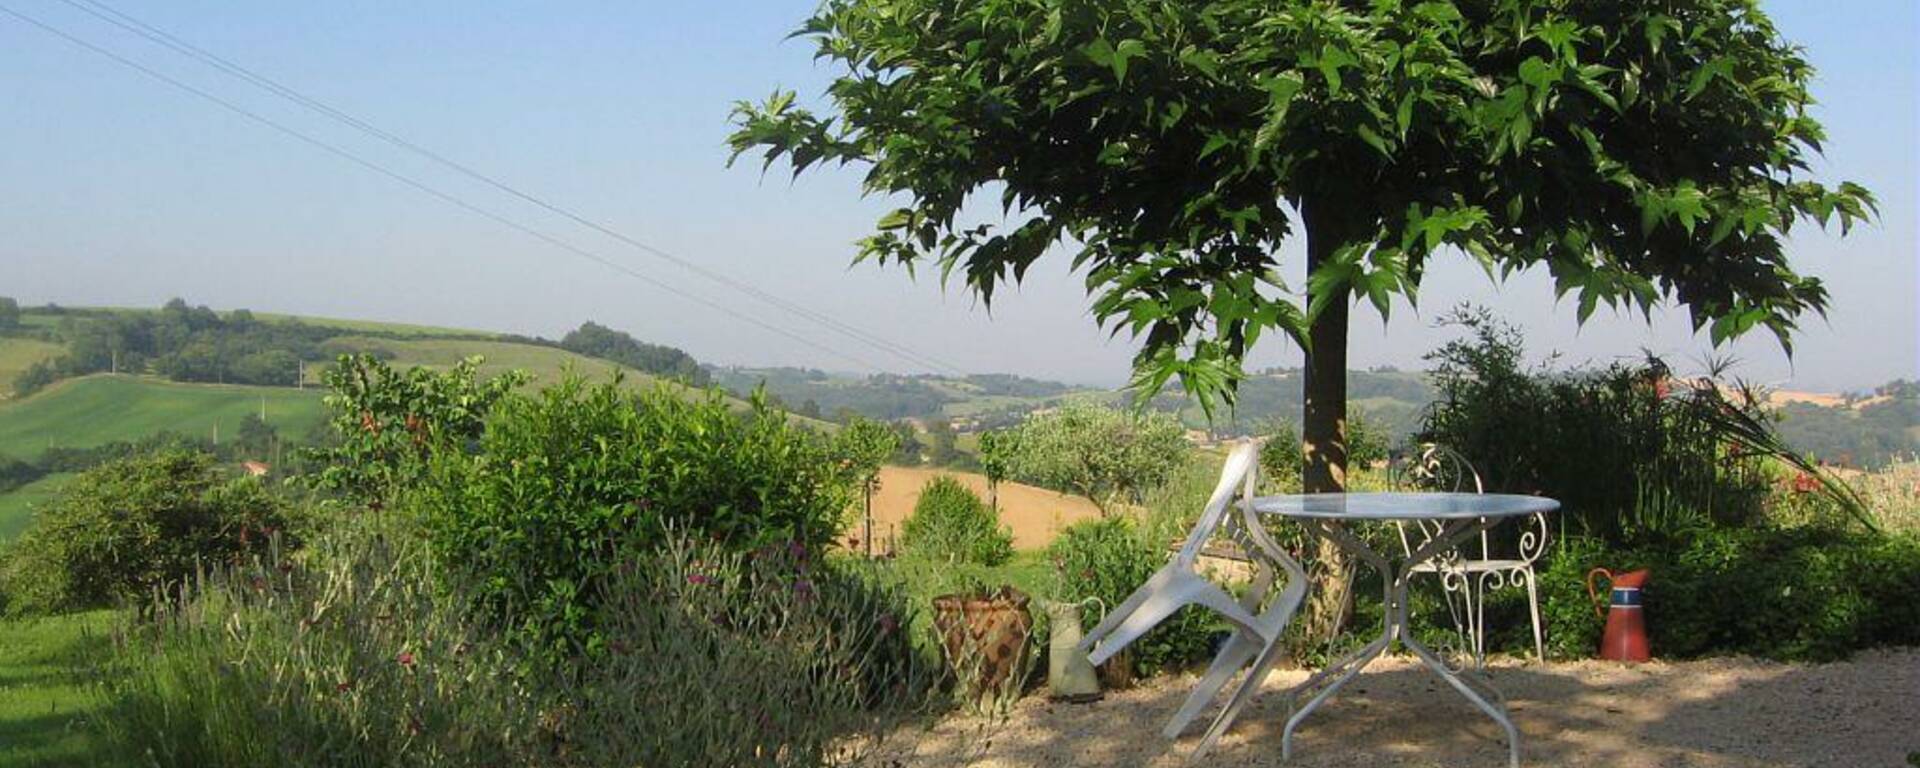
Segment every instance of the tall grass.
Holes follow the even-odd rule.
[[[369,525],[322,539],[298,563],[274,549],[245,566],[210,572],[168,594],[156,595],[145,616],[121,629],[103,666],[115,668],[100,691],[108,712],[99,720],[106,740],[126,763],[166,766],[421,766],[528,763],[540,753],[536,696],[519,679],[512,656],[435,595],[432,565],[409,536]]]
[[[1885,469],[1852,477],[1848,481],[1880,526],[1890,532],[1920,533],[1920,457],[1895,458]]]
[[[924,664],[905,636],[905,603],[891,589],[835,566],[809,564],[800,552],[729,553],[681,538],[653,556],[637,557],[604,585],[597,618],[608,630],[609,648],[557,670],[459,610],[469,603],[447,588],[408,524],[365,520],[343,526],[294,559],[271,551],[242,567],[213,572],[153,602],[143,619],[123,627],[99,663],[111,670],[98,692],[109,709],[98,721],[113,754],[129,764],[168,766],[712,765],[811,766],[847,763],[896,716],[922,700]]]

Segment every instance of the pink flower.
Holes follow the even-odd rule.
[[[1792,483],[1792,488],[1795,493],[1803,494],[1810,493],[1818,489],[1819,484],[1817,480],[1813,475],[1803,472],[1796,476]]]
[[[695,585],[708,585],[714,582],[712,578],[704,574],[696,573],[690,574],[686,577],[687,583]]]
[[[411,668],[415,665],[415,657],[411,652],[403,651],[396,658],[396,662],[404,667]]]

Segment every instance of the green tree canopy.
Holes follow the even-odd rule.
[[[9,297],[0,297],[0,330],[10,330],[19,326],[21,311],[16,299]]]
[[[867,191],[903,201],[860,246],[859,258],[957,273],[985,302],[1057,244],[1073,252],[1103,324],[1141,336],[1135,383],[1149,396],[1175,377],[1207,403],[1232,394],[1244,355],[1269,328],[1282,331],[1308,351],[1307,459],[1309,489],[1337,488],[1344,470],[1344,383],[1347,307],[1360,296],[1385,313],[1394,294],[1413,298],[1434,254],[1462,252],[1496,276],[1543,264],[1562,293],[1576,294],[1582,320],[1601,304],[1647,310],[1663,299],[1679,300],[1716,343],[1765,326],[1786,345],[1799,317],[1826,308],[1825,287],[1789,265],[1782,241],[1799,219],[1849,226],[1872,213],[1873,197],[1859,185],[1811,180],[1806,163],[1824,136],[1809,112],[1811,67],[1752,0],[1665,0],[1656,4],[1569,0],[1289,1],[827,0],[799,31],[838,72],[821,115],[798,104],[792,91],[737,108],[733,150],[789,162],[797,173],[821,163],[865,165]],[[1279,276],[1281,243],[1304,234],[1309,277],[1292,287]],[[995,198],[1011,215],[1003,225],[978,216],[975,198]]]
[[[1162,483],[1186,460],[1189,448],[1180,424],[1169,415],[1157,413],[1140,414],[1078,401],[1028,418],[1007,437],[1001,438],[1000,450],[1011,453],[1004,459],[1014,478],[1068,491],[1090,499],[1104,516],[1111,514],[1115,503],[1137,503],[1145,491]]]

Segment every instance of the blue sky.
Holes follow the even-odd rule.
[[[590,2],[115,2],[114,7],[380,126],[560,203],[634,237],[960,367],[1108,384],[1124,381],[1134,344],[1096,329],[1079,279],[1055,258],[987,312],[962,291],[895,270],[849,266],[851,247],[889,203],[860,197],[857,170],[810,174],[797,181],[724,165],[729,104],[786,86],[814,98],[830,74],[813,63],[808,43],[782,39],[812,8],[812,2],[612,3]],[[912,370],[915,366],[780,312],[285,103],[53,0],[0,2],[242,105],[666,281],[841,351],[833,358],[384,179],[0,14],[0,292],[33,303],[153,305],[177,295],[215,306],[465,326],[554,336],[590,318],[722,363]],[[1767,3],[1785,34],[1808,48],[1830,142],[1819,175],[1865,183],[1882,199],[1882,220],[1843,240],[1808,226],[1791,243],[1798,264],[1828,281],[1835,303],[1828,319],[1809,318],[1791,363],[1767,337],[1734,345],[1746,377],[1820,390],[1865,387],[1920,370],[1920,192],[1919,12],[1910,0]],[[1476,268],[1455,259],[1429,273],[1418,312],[1402,305],[1385,326],[1369,308],[1355,314],[1354,365],[1419,366],[1421,354],[1447,336],[1431,320],[1455,301],[1477,300],[1524,326],[1535,352],[1559,351],[1569,361],[1604,361],[1650,349],[1685,363],[1710,353],[1677,311],[1659,313],[1652,324],[1602,311],[1582,329],[1537,274],[1492,287]],[[1299,353],[1272,335],[1251,363],[1292,364]]]

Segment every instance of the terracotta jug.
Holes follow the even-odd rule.
[[[1597,566],[1588,573],[1586,581],[1587,588],[1597,614],[1603,615],[1606,620],[1599,656],[1603,659],[1631,662],[1644,662],[1651,658],[1642,603],[1642,590],[1651,573],[1646,569],[1617,573]],[[1595,582],[1596,577],[1603,577],[1610,583],[1610,597],[1607,607],[1603,613]]]

